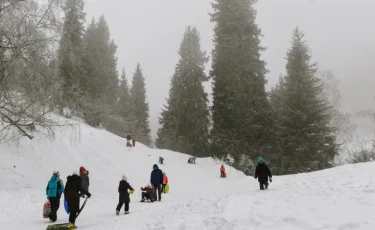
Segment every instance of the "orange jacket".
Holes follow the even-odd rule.
[[[136,141],[136,136],[134,134],[132,137],[133,142],[134,141]]]
[[[225,172],[225,170],[224,166],[221,166],[220,171],[221,172]]]
[[[163,179],[163,184],[168,184],[168,178],[165,173]]]

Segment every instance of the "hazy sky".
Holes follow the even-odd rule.
[[[256,6],[258,13],[257,21],[263,32],[262,44],[267,47],[263,57],[270,72],[267,76],[268,82],[268,89],[276,83],[279,75],[284,72],[286,51],[289,47],[293,29],[297,26],[306,33],[305,37],[310,47],[313,60],[317,61],[321,70],[332,70],[337,78],[341,81],[341,88],[344,99],[342,108],[346,111],[356,111],[375,106],[375,75],[375,0],[259,0]],[[212,11],[211,4],[212,0],[86,0],[87,21],[104,14],[109,24],[112,35],[118,47],[118,69],[125,67],[129,83],[137,62],[141,63],[146,79],[148,99],[150,107],[150,123],[154,137],[158,127],[158,117],[167,96],[170,84],[170,78],[173,74],[178,58],[177,52],[186,26],[191,25],[196,26],[201,33],[202,47],[211,55],[213,30],[208,13]],[[207,71],[211,67],[207,64]]]

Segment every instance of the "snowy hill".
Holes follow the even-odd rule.
[[[257,181],[227,166],[228,179],[219,179],[220,163],[210,158],[198,159],[196,165],[187,164],[188,155],[162,150],[150,149],[140,144],[130,151],[125,146],[125,140],[103,130],[96,129],[79,123],[75,129],[60,128],[56,132],[56,138],[52,140],[38,137],[31,141],[23,139],[17,147],[13,142],[0,146],[0,225],[12,229],[25,229],[38,230],[45,229],[48,223],[42,216],[42,207],[45,200],[45,188],[53,170],[58,169],[65,182],[66,177],[83,165],[89,170],[91,183],[90,190],[93,196],[88,202],[77,222],[79,229],[96,230],[125,229],[168,229],[175,230],[204,229],[289,230],[306,229],[339,230],[352,229],[375,229],[375,220],[372,213],[375,207],[375,164],[371,163],[345,166],[313,173],[279,177],[275,177],[268,191],[259,191]],[[160,168],[168,174],[171,187],[170,193],[163,196],[162,202],[152,203],[139,203],[139,188],[149,182],[152,165],[157,162],[159,156],[165,157],[165,164]],[[117,186],[122,174],[127,176],[130,183],[136,190],[131,197],[130,209],[131,215],[115,216],[115,210],[118,200]],[[61,206],[58,215],[58,222],[67,222],[69,218]]]

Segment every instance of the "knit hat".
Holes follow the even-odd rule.
[[[260,163],[264,163],[264,160],[261,156],[258,161]]]
[[[127,181],[127,178],[124,174],[122,177],[122,180]]]
[[[60,174],[58,170],[54,170],[53,173],[53,175],[60,176]]]
[[[75,169],[75,171],[73,171],[73,175],[78,175],[78,173]]]
[[[154,169],[158,169],[158,165],[156,164],[154,164],[153,167]]]

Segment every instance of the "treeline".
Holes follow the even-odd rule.
[[[234,166],[246,173],[252,173],[257,160],[260,156],[264,157],[271,166],[273,171],[278,174],[286,174],[303,172],[327,168],[333,166],[333,161],[338,152],[338,145],[336,139],[337,131],[334,120],[339,116],[335,112],[335,106],[329,102],[323,82],[318,73],[318,67],[311,59],[307,44],[303,37],[303,32],[297,28],[293,33],[290,48],[286,53],[286,74],[281,76],[277,85],[268,93],[265,89],[267,69],[265,61],[261,59],[261,53],[266,49],[261,44],[261,30],[256,23],[256,12],[253,0],[214,0],[211,20],[214,24],[214,48],[212,52],[212,64],[209,76],[205,76],[204,69],[208,58],[200,46],[199,33],[195,27],[187,27],[179,51],[180,59],[176,66],[171,82],[169,97],[160,116],[160,127],[156,143],[157,147],[169,149],[197,156],[212,156],[225,159],[229,156],[234,158]],[[208,105],[208,95],[204,92],[203,82],[212,79],[213,103],[211,109]]]
[[[116,53],[117,46],[111,36],[109,27],[103,15],[98,19],[94,19],[86,26],[86,17],[83,0],[64,0],[60,6],[57,1],[50,0],[44,4],[37,0],[23,1],[4,0],[0,5],[0,54],[1,60],[0,83],[1,87],[0,104],[0,113],[3,125],[8,130],[1,130],[5,134],[12,132],[11,137],[18,137],[23,134],[32,138],[29,127],[44,127],[51,131],[51,127],[55,125],[54,119],[48,119],[48,113],[57,111],[66,116],[76,116],[82,118],[89,124],[96,127],[103,127],[109,131],[121,136],[136,135],[138,140],[147,145],[151,145],[149,122],[149,108],[146,98],[145,80],[140,63],[135,67],[131,86],[129,86],[124,70],[119,77]],[[55,16],[55,12],[64,12],[62,20]],[[35,111],[41,109],[42,113]]]

